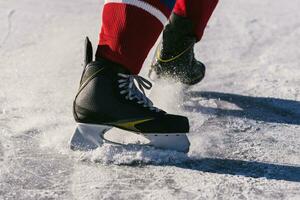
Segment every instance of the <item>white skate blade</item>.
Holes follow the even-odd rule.
[[[69,143],[72,150],[88,151],[93,150],[97,148],[102,146],[104,142],[120,145],[127,145],[121,143],[115,142],[104,138],[104,134],[105,134],[114,127],[105,125],[89,124],[78,123],[75,132],[71,138]],[[152,146],[156,148],[162,149],[175,150],[175,151],[187,153],[189,150],[190,143],[186,134],[140,134],[134,133],[141,136],[148,141],[144,145],[148,146]],[[128,132],[123,130],[118,129],[114,131],[121,132],[119,131]],[[129,132],[132,133],[134,132]]]
[[[142,134],[143,136],[149,140],[148,146],[149,145],[150,145],[156,148],[165,149],[174,150],[179,152],[188,153],[190,145],[190,143],[186,134],[168,134],[170,135],[162,134]]]
[[[113,127],[103,125],[89,124],[78,123],[75,132],[71,138],[69,143],[72,150],[76,150],[85,151],[93,150],[99,147],[101,147],[104,142],[103,140],[103,136],[106,132],[112,128]]]

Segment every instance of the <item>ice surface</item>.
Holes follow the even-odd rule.
[[[168,81],[156,82],[150,95],[155,104],[170,112],[187,115],[191,123],[191,150],[188,155],[171,151],[163,151],[148,147],[130,146],[123,147],[107,144],[94,151],[83,153],[69,150],[67,144],[75,126],[72,116],[72,100],[77,89],[81,71],[84,38],[87,34],[96,45],[100,21],[100,12],[104,1],[77,0],[69,1],[53,0],[49,1],[27,0],[22,1],[12,0],[8,1],[0,0],[0,190],[0,199],[181,199],[300,199],[300,85],[299,50],[300,26],[299,0],[291,0],[287,2],[277,0],[221,1],[207,29],[202,42],[196,45],[196,56],[207,64],[207,75],[201,84],[188,88]],[[134,141],[137,136],[115,132],[110,136],[126,142]],[[152,51],[141,73],[145,77],[153,54]]]

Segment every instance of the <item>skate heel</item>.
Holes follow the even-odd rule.
[[[190,145],[190,143],[186,134],[143,134],[143,136],[149,140],[148,146],[149,145],[153,146],[157,148],[174,150],[179,152],[188,153]]]
[[[109,130],[113,127],[104,125],[88,124],[78,123],[75,131],[69,142],[71,150],[75,150],[86,151],[93,150],[99,147],[104,143],[103,139],[103,135]]]

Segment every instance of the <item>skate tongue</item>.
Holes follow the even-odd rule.
[[[93,61],[93,51],[92,44],[89,39],[90,38],[86,37],[85,42],[85,50],[84,63],[84,67],[86,67],[89,63]]]
[[[87,66],[89,66],[87,65],[93,61],[93,51],[92,44],[87,36],[85,40],[85,44],[84,49],[85,49],[84,60],[84,69],[82,73],[80,81],[80,86],[82,82],[83,81]]]

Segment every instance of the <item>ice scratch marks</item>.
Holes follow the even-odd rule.
[[[12,18],[15,13],[15,10],[10,10],[7,15],[7,20],[8,26],[6,35],[4,37],[1,42],[0,48],[2,48],[10,36],[12,31]]]
[[[21,199],[20,196],[30,196],[35,197],[40,195],[51,196],[59,195],[60,197],[69,196],[71,195],[67,187],[70,183],[68,178],[72,167],[64,155],[57,154],[52,151],[52,149],[40,149],[39,139],[43,132],[39,129],[34,127],[30,127],[26,129],[22,128],[20,131],[14,131],[10,137],[4,138],[5,144],[10,141],[10,149],[5,150],[6,146],[4,146],[4,161],[3,171],[0,165],[0,187],[3,182],[6,186],[6,188],[1,188],[0,191],[6,198],[11,196],[15,199]],[[0,142],[2,137],[0,134]],[[1,158],[1,151],[0,153],[0,160]]]

